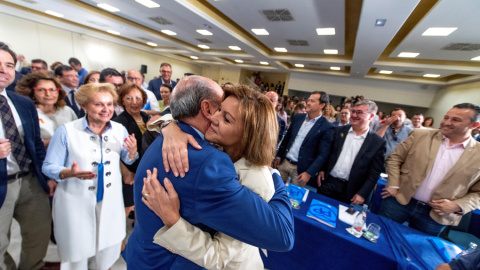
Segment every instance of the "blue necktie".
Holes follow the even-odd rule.
[[[79,109],[76,103],[74,98],[75,92],[75,90],[71,90],[69,94],[70,94],[71,98],[71,106],[77,116],[79,116]]]
[[[98,172],[97,191],[97,203],[103,200],[104,188],[104,163],[99,163],[98,166]]]

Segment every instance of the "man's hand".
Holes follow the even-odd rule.
[[[163,161],[165,170],[167,173],[171,169],[175,176],[178,177],[179,175],[183,178],[185,174],[189,170],[188,153],[187,147],[189,143],[195,148],[200,150],[202,148],[194,138],[194,136],[184,133],[176,124],[172,123],[163,128],[162,133],[164,137],[162,152]]]
[[[320,188],[321,184],[321,180],[322,182],[325,178],[324,175],[324,171],[320,171],[317,177],[317,183]]]
[[[280,166],[281,159],[274,159],[273,164],[273,168],[278,169],[279,164]]]
[[[135,175],[136,174],[128,170],[127,171],[124,176],[123,174],[122,177],[123,175],[123,180],[125,184],[129,185],[133,185],[134,183]]]
[[[51,179],[47,181],[47,184],[49,188],[49,197],[53,197],[56,190],[58,183],[53,179]]]
[[[398,116],[394,115],[395,116],[391,116],[385,119],[385,123],[384,124],[388,126],[389,126],[395,122],[396,121],[401,119]]]
[[[352,204],[359,205],[364,203],[365,199],[361,196],[358,194],[356,194],[352,197],[351,202]]]
[[[304,185],[309,181],[311,176],[306,172],[304,172],[297,176],[297,177],[299,184]]]
[[[179,210],[180,206],[180,202],[177,194],[171,182],[165,177],[164,182],[165,188],[160,184],[157,178],[158,176],[157,174],[158,172],[156,168],[153,168],[153,173],[147,170],[147,176],[144,180],[144,185],[142,191],[142,200],[156,215],[160,217],[165,226],[170,227],[174,225],[180,218]]]
[[[11,144],[9,140],[7,139],[0,139],[0,159],[7,158],[11,151]]]
[[[429,204],[436,213],[442,216],[448,214],[456,212],[461,212],[462,210],[458,204],[454,202],[447,199],[441,199],[439,200],[433,200],[429,202]]]
[[[396,188],[389,187],[385,187],[382,192],[381,194],[383,199],[390,197],[390,196],[395,197],[397,195],[398,191],[398,189]]]

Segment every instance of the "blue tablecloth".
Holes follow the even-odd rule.
[[[294,210],[295,224],[295,243],[293,249],[287,253],[268,252],[268,258],[263,256],[265,267],[272,270],[283,269],[369,269],[434,269],[438,264],[446,262],[427,239],[431,237],[415,230],[379,216],[372,213],[367,213],[367,224],[374,222],[381,226],[381,235],[377,243],[372,243],[363,238],[356,238],[347,232],[348,225],[338,220],[335,228],[329,227],[313,219],[306,216],[308,209],[313,198],[327,203],[338,208],[339,202],[330,198],[310,192],[307,201],[301,204],[301,209]],[[424,256],[430,257],[427,263],[421,262]],[[407,243],[413,239],[418,242],[412,245]]]

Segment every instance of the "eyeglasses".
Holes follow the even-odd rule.
[[[69,79],[75,78],[78,78],[78,75],[65,75],[61,76]]]
[[[130,81],[141,81],[142,78],[136,77],[127,77],[127,80]]]
[[[366,114],[370,112],[365,112],[361,110],[352,110],[351,114],[353,115],[355,114],[359,115],[364,114]]]
[[[41,70],[44,68],[37,66],[31,66],[30,68],[33,70]]]
[[[123,85],[121,84],[116,84],[112,83],[112,86],[113,84],[115,88],[119,88]]]
[[[40,88],[34,87],[33,89],[39,93],[46,93],[47,91],[51,93],[57,93],[61,90],[58,88]]]
[[[128,96],[124,98],[127,99],[125,100],[130,102],[134,100],[135,99],[137,101],[141,101],[144,99],[140,97],[134,97],[136,98]]]

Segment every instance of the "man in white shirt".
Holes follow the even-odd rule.
[[[414,114],[411,119],[412,124],[414,128],[426,128],[422,126],[423,120],[424,122],[424,118],[423,114]]]
[[[351,125],[336,127],[333,138],[333,143],[325,172],[320,172],[317,180],[319,187],[317,192],[324,195],[346,203],[359,204],[363,204],[375,185],[383,168],[385,148],[385,141],[373,131],[369,130],[369,123],[374,117],[378,108],[374,102],[369,100],[361,100],[354,105],[350,119]]]

